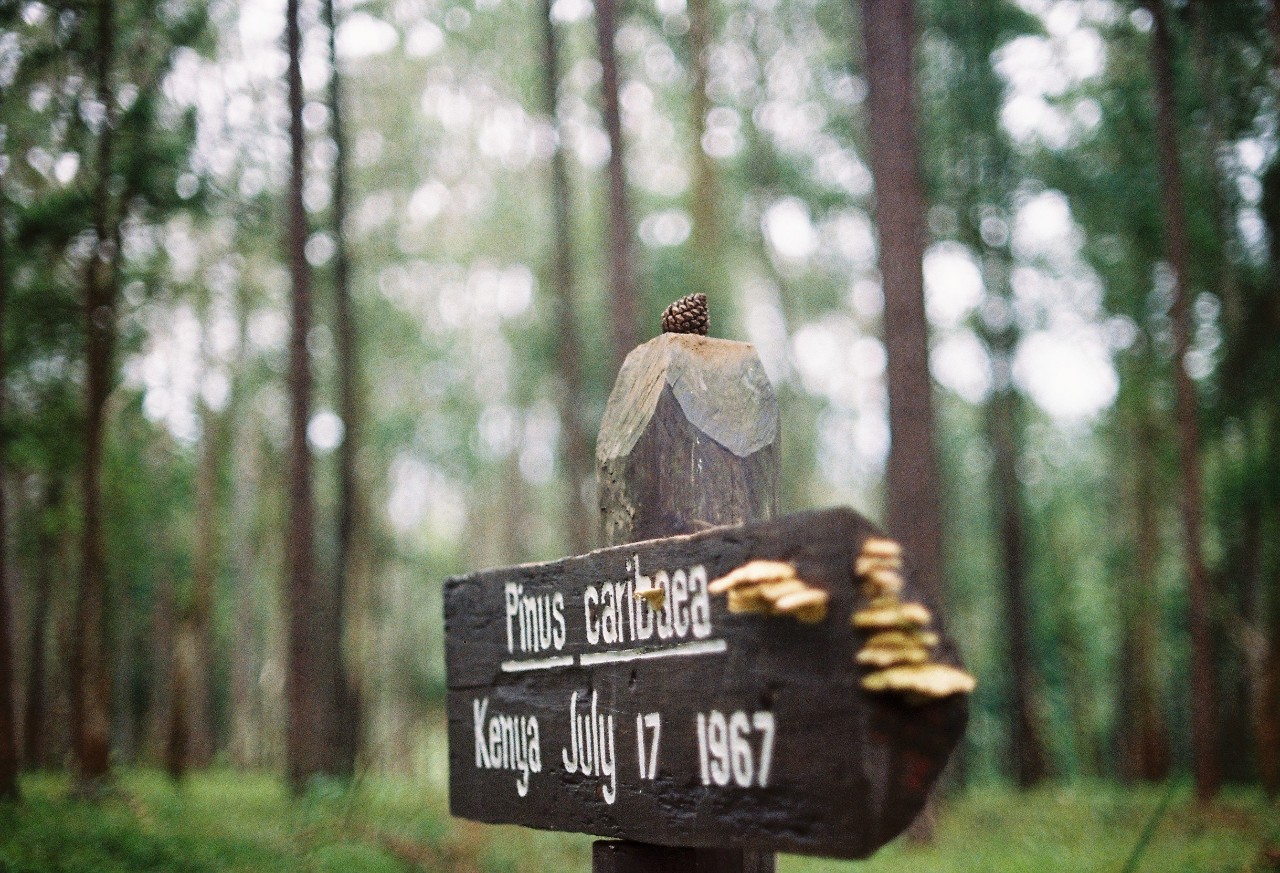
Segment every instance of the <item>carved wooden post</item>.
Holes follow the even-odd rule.
[[[665,333],[633,350],[623,364],[604,413],[597,445],[598,483],[603,543],[610,546],[698,531],[709,526],[768,519],[777,512],[779,484],[779,413],[775,395],[752,345],[686,333]],[[773,873],[774,854],[730,849],[669,848],[625,841],[597,841],[593,846],[593,873],[637,873],[660,870],[705,873]]]

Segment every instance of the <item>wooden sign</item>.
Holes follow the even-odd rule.
[[[451,811],[468,819],[622,838],[665,846],[742,848],[858,858],[866,856],[901,832],[916,815],[965,726],[967,710],[953,649],[929,624],[933,615],[903,580],[895,545],[853,510],[832,509],[608,548],[579,557],[482,572],[448,580],[445,597]]]

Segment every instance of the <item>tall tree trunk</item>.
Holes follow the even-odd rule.
[[[97,24],[95,53],[98,102],[106,108],[98,140],[97,177],[94,193],[94,243],[86,267],[84,314],[86,337],[86,422],[83,479],[83,517],[81,575],[73,668],[71,672],[73,753],[77,794],[92,795],[99,793],[110,775],[109,745],[110,727],[110,675],[107,668],[106,625],[106,566],[101,504],[106,402],[110,389],[115,336],[115,267],[114,234],[108,230],[115,101],[111,79],[114,56],[114,0],[101,0],[97,5]]]
[[[1018,478],[1020,421],[1017,388],[1005,378],[993,391],[986,405],[988,441],[992,450],[992,473],[1000,536],[1000,553],[1010,668],[1012,727],[1010,738],[1015,779],[1021,788],[1031,788],[1048,776],[1048,765],[1036,707],[1034,656],[1031,638],[1031,614],[1027,589],[1026,542],[1021,484]],[[1012,373],[1013,348],[1011,331],[1007,330],[992,342],[999,372]]]
[[[235,364],[228,415],[233,443],[233,508],[230,534],[232,538],[231,567],[234,583],[234,644],[231,651],[231,715],[228,747],[233,765],[242,769],[260,766],[262,759],[262,729],[257,680],[262,671],[263,647],[254,598],[258,569],[259,546],[255,533],[254,502],[262,459],[256,439],[255,425],[248,414],[245,369],[246,359],[242,356]],[[238,349],[247,349],[248,302],[245,298],[244,283],[240,283],[237,297]]]
[[[925,203],[921,179],[913,63],[916,34],[912,0],[865,0],[861,3],[871,160],[884,299],[883,327],[886,347],[891,442],[887,468],[887,516],[889,531],[903,543],[915,583],[932,599],[942,595],[942,531],[938,462],[935,444],[922,269],[925,240]]]
[[[626,355],[639,343],[640,333],[638,321],[638,287],[635,272],[635,261],[625,163],[625,147],[622,130],[619,94],[619,78],[615,41],[617,28],[615,17],[618,0],[596,0],[596,20],[602,76],[602,98],[605,126],[610,146],[608,165],[609,241],[608,296],[611,303],[611,324],[615,370],[619,368]]]
[[[213,662],[215,649],[213,637],[213,612],[215,581],[218,573],[220,538],[217,486],[221,422],[217,413],[202,402],[200,406],[202,429],[196,480],[196,521],[191,598],[186,613],[194,652],[184,689],[187,696],[183,708],[187,718],[185,751],[188,765],[198,769],[206,768],[212,763],[214,752]],[[206,375],[209,370],[210,353],[206,336],[204,358]]]
[[[172,681],[164,757],[164,768],[174,782],[181,780],[187,771],[190,758],[190,732],[192,721],[190,716],[191,680],[195,660],[198,656],[194,628],[189,618],[178,622],[172,657]]]
[[[285,33],[288,62],[287,72],[291,171],[288,198],[288,258],[292,280],[289,361],[290,427],[286,570],[288,625],[286,682],[287,716],[286,736],[288,781],[295,792],[301,791],[310,776],[330,770],[333,733],[331,726],[336,701],[332,692],[333,672],[325,656],[325,629],[332,618],[314,572],[313,545],[314,505],[311,478],[311,456],[307,440],[312,382],[306,343],[311,324],[311,279],[305,255],[307,220],[303,203],[305,144],[301,114],[304,96],[300,70],[299,0],[288,0]]]
[[[110,745],[116,760],[131,765],[137,758],[137,721],[135,717],[133,695],[133,681],[135,673],[135,662],[132,597],[128,585],[120,585],[111,590],[111,606],[108,612],[108,622],[111,629],[110,640],[111,700]]]
[[[1271,494],[1269,518],[1272,553],[1270,600],[1267,610],[1268,637],[1255,704],[1255,733],[1258,751],[1260,777],[1267,797],[1273,801],[1280,797],[1280,494]],[[1280,449],[1280,407],[1273,405],[1269,412],[1269,445],[1273,458]]]
[[[151,649],[150,674],[151,678],[145,743],[145,755],[154,762],[167,762],[173,708],[175,704],[175,656],[177,619],[175,581],[168,568],[162,568],[156,583],[150,626]]]
[[[693,183],[690,190],[692,226],[691,238],[693,263],[691,292],[701,292],[713,297],[724,281],[722,255],[722,231],[718,206],[720,193],[715,164],[703,146],[706,124],[711,105],[707,91],[709,56],[713,35],[713,22],[710,0],[688,0],[689,23],[688,40],[690,73],[691,155],[693,166]]]
[[[359,687],[348,673],[343,646],[347,628],[349,602],[357,592],[353,582],[359,578],[363,539],[356,525],[363,516],[357,461],[362,419],[359,397],[359,332],[352,301],[349,253],[345,231],[348,210],[346,133],[336,43],[336,23],[333,0],[323,0],[322,8],[328,33],[328,48],[331,67],[329,90],[332,136],[334,143],[332,232],[334,240],[335,323],[340,417],[344,426],[344,436],[338,451],[339,479],[337,548],[333,589],[333,623],[325,643],[332,648],[335,692],[339,709],[335,716],[335,762],[338,773],[352,774],[361,740],[363,706]]]
[[[7,440],[0,442],[0,799],[16,799],[19,794],[17,776],[19,759],[17,746],[12,615],[7,583],[8,549],[6,518]],[[4,413],[6,398],[6,348],[4,343],[6,310],[8,294],[8,279],[6,259],[7,242],[3,237],[3,199],[0,197],[0,418]]]
[[[1123,769],[1127,774],[1145,781],[1158,782],[1167,778],[1171,760],[1168,729],[1156,683],[1159,636],[1159,618],[1156,597],[1160,548],[1157,486],[1153,464],[1144,455],[1156,442],[1155,428],[1147,421],[1148,414],[1142,410],[1131,429],[1131,458],[1136,458],[1133,468],[1133,506],[1135,557],[1133,571],[1122,584],[1124,627],[1122,670]]]
[[[883,326],[887,355],[890,443],[886,481],[887,522],[890,533],[903,543],[908,567],[924,595],[936,602],[942,595],[943,550],[938,457],[934,440],[934,421],[928,361],[928,329],[924,310],[923,261],[925,242],[925,203],[921,177],[918,126],[913,71],[916,32],[912,0],[862,0],[861,5],[864,64],[868,86],[867,111],[884,304]],[[916,839],[931,839],[933,818],[932,803],[912,828]]]
[[[52,596],[52,571],[58,548],[51,526],[51,514],[60,500],[61,482],[53,478],[43,486],[38,510],[37,541],[37,559],[35,563],[30,652],[23,730],[23,760],[27,768],[36,769],[42,766],[47,758],[46,728],[48,724],[46,695],[47,687],[46,653]]]
[[[1189,248],[1185,219],[1185,205],[1179,161],[1179,139],[1172,63],[1173,47],[1163,0],[1144,0],[1154,19],[1152,55],[1156,94],[1158,152],[1168,259],[1173,272],[1174,296],[1171,315],[1174,344],[1174,370],[1181,492],[1180,504],[1189,588],[1189,623],[1191,642],[1191,706],[1193,769],[1197,799],[1204,802],[1214,798],[1220,786],[1220,771],[1216,751],[1216,699],[1209,614],[1209,581],[1202,551],[1202,508],[1197,399],[1186,365],[1192,334],[1189,276]]]
[[[577,292],[571,206],[572,196],[561,128],[558,117],[558,92],[560,77],[559,45],[551,10],[553,0],[542,0],[542,81],[543,111],[556,132],[556,145],[551,157],[551,172],[554,236],[551,272],[556,331],[556,362],[562,390],[558,394],[559,416],[564,437],[561,446],[561,461],[568,490],[565,513],[567,537],[571,553],[582,554],[589,549],[593,539],[592,515],[583,504],[584,483],[594,477],[594,460],[592,446],[582,419],[586,403],[580,354],[581,342],[577,308]]]
[[[1202,99],[1207,109],[1205,131],[1210,160],[1207,169],[1210,175],[1213,213],[1222,244],[1221,257],[1217,271],[1220,298],[1223,305],[1223,323],[1228,337],[1234,334],[1241,328],[1245,310],[1245,301],[1237,274],[1238,252],[1235,225],[1236,208],[1228,186],[1235,186],[1222,167],[1225,144],[1222,100],[1219,95],[1207,0],[1194,0],[1191,7],[1193,13],[1195,66]]]

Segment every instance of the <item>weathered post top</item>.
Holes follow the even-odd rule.
[[[597,446],[597,456],[603,542],[615,544],[689,532],[715,525],[770,518],[776,513],[778,496],[779,416],[775,395],[753,345],[691,334],[666,333],[636,348],[627,356],[606,407]]]

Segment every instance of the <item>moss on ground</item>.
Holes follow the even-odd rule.
[[[337,781],[318,784],[300,800],[291,800],[281,782],[271,776],[218,770],[193,776],[178,787],[154,771],[123,771],[114,794],[95,804],[70,800],[65,776],[41,773],[24,778],[25,802],[0,806],[0,873],[114,873],[118,871],[267,871],[341,871],[347,873],[415,870],[500,871],[531,873],[589,870],[590,837],[477,825],[449,818],[440,787],[403,780],[367,780],[353,789]],[[782,873],[843,869],[868,873],[1082,870],[1120,871],[1162,795],[1162,789],[1126,789],[1107,783],[1075,783],[1020,794],[1001,788],[975,790],[944,805],[935,844],[924,849],[896,842],[868,862],[846,863],[786,856],[779,861]],[[1256,792],[1232,791],[1207,810],[1197,809],[1185,788],[1176,792],[1137,868],[1146,871],[1265,871],[1263,847],[1280,843],[1280,814]]]

